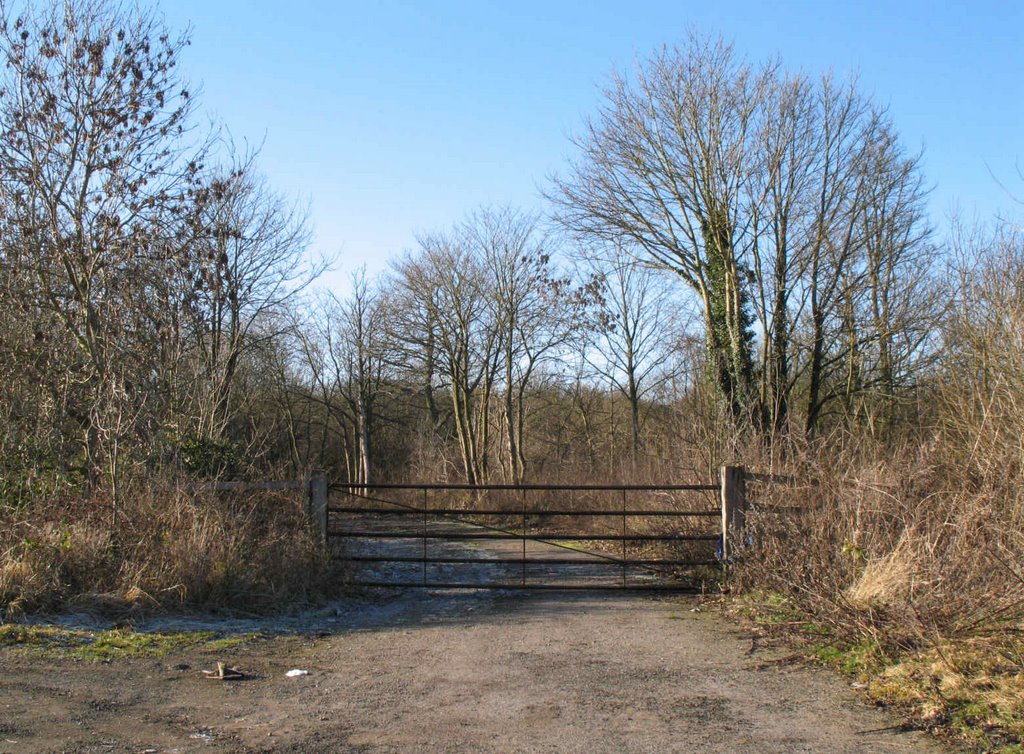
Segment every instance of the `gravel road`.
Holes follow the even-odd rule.
[[[380,598],[376,595],[273,624],[244,621],[201,623],[228,632],[258,629],[285,632],[238,648],[223,658],[194,650],[163,658],[97,664],[56,661],[38,662],[0,652],[0,751],[172,752],[753,752],[946,752],[920,732],[901,732],[883,712],[864,705],[845,681],[823,670],[776,663],[778,650],[753,650],[750,638],[719,617],[699,610],[693,598],[656,598],[627,594],[603,594],[408,591]],[[248,672],[252,679],[232,683],[208,680],[198,672],[220,659]],[[289,668],[307,669],[310,675],[288,679]],[[167,628],[186,623],[164,621],[146,628]]]

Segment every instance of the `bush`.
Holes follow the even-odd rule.
[[[773,486],[754,492],[757,501],[748,518],[754,541],[737,573],[740,587],[783,592],[797,608],[831,625],[839,636],[855,641],[867,634],[894,648],[918,646],[937,638],[960,638],[1024,622],[1024,531],[1020,515],[1022,478],[1008,478],[963,466],[949,447],[937,440],[920,448],[874,454],[849,450],[804,463],[799,487]]]
[[[306,519],[302,502],[292,493],[254,493],[223,495],[175,481],[158,481],[126,496],[116,511],[102,494],[73,502],[55,499],[18,512],[0,513],[0,610],[9,618],[23,612],[80,609],[110,612],[192,608],[258,612],[311,603],[341,591],[345,580],[316,541]]]

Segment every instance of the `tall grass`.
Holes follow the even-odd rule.
[[[796,605],[850,639],[867,635],[897,647],[913,647],[938,637],[957,638],[1018,624],[1024,619],[1024,527],[1020,513],[1024,478],[968,468],[957,461],[948,445],[939,442],[875,455],[861,448],[830,453],[805,464],[797,486],[773,485],[754,492],[755,504],[748,518],[752,543],[737,574],[740,586],[784,592]]]
[[[922,378],[916,415],[929,418],[910,428],[904,442],[879,441],[856,429],[811,445],[787,449],[784,466],[796,482],[753,486],[748,517],[750,541],[734,574],[740,591],[772,594],[802,616],[794,625],[813,625],[817,640],[826,635],[833,651],[864,670],[875,698],[907,705],[923,726],[945,730],[986,750],[1017,751],[1024,740],[1024,711],[1020,694],[1024,652],[1024,237],[1003,227],[994,237],[966,250],[955,297],[941,332],[942,360],[939,370]]]
[[[68,610],[115,612],[166,609],[213,609],[244,612],[259,612],[310,603],[342,589],[344,580],[315,539],[304,514],[303,504],[294,493],[219,494],[174,480],[150,482],[125,497],[116,510],[102,494],[69,503],[66,496],[36,503],[26,509],[0,511],[0,613],[9,619],[26,612]]]

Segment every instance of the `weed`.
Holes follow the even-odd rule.
[[[991,751],[1012,752],[1020,750],[1024,737],[1024,666],[1020,662],[1024,644],[1019,637],[999,636],[945,644],[930,649],[906,654],[880,672],[869,686],[869,693],[876,701],[901,705],[926,726],[944,729],[960,738]]]
[[[313,603],[342,591],[346,580],[312,536],[300,500],[286,493],[242,493],[226,495],[157,479],[121,505],[116,526],[109,517],[109,502],[99,498],[71,501],[59,499],[27,508],[8,520],[0,509],[0,617],[9,620],[34,611],[84,610],[107,614],[138,613],[194,607],[255,612]]]
[[[819,660],[836,668],[845,675],[856,677],[862,680],[866,680],[885,666],[887,659],[882,649],[877,642],[869,641],[865,641],[850,645],[837,645],[831,644],[819,646],[814,650],[814,654]]]
[[[939,645],[895,650],[886,646],[880,638],[864,638],[854,641],[813,644],[809,653],[819,661],[864,684],[867,696],[875,702],[899,709],[912,724],[965,742],[982,750],[1004,754],[1022,754],[1024,750],[1024,638],[1014,633],[997,633],[989,636],[943,642]],[[779,623],[765,606],[769,602],[762,593],[757,600],[739,599],[739,610],[756,621],[766,630],[776,629]],[[830,628],[810,622],[794,626],[794,637],[805,641]]]

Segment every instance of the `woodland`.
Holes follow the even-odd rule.
[[[1021,735],[1020,637],[1024,611],[1024,230],[1008,216],[933,224],[921,154],[904,145],[890,112],[849,78],[794,72],[780,61],[752,62],[722,39],[694,34],[609,77],[599,104],[573,136],[572,159],[544,186],[544,211],[488,205],[439,222],[376,277],[357,270],[343,295],[319,285],[321,272],[344,261],[314,256],[306,208],[269,185],[256,154],[201,124],[199,103],[186,81],[188,35],[167,28],[158,12],[90,0],[0,10],[0,616],[64,607],[88,595],[110,606],[278,606],[317,599],[337,588],[329,565],[303,526],[298,508],[216,497],[202,482],[226,479],[292,479],[318,468],[340,482],[707,482],[728,462],[797,481],[758,490],[752,542],[725,588],[806,618],[870,667],[900,667],[901,658],[994,642],[979,656],[991,685],[973,689],[970,714],[953,704],[956,688],[908,692],[920,715]],[[800,516],[772,512],[797,501]]]

